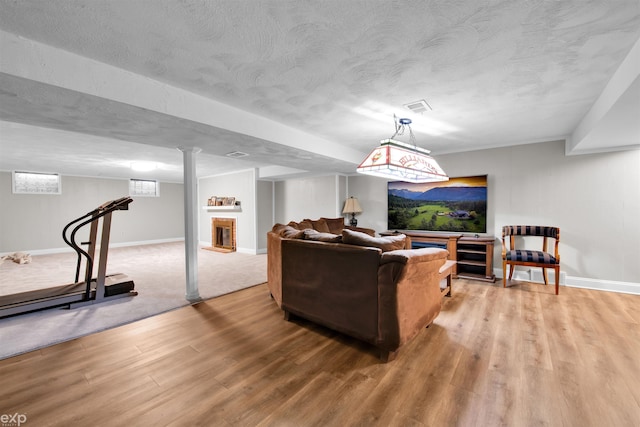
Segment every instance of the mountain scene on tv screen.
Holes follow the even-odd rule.
[[[393,230],[417,230],[451,232],[486,233],[487,195],[487,186],[480,187],[460,186],[449,186],[447,187],[437,187],[424,191],[413,191],[409,189],[388,189],[388,229]]]

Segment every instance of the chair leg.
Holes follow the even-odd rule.
[[[559,266],[556,266],[555,269],[555,294],[558,295],[559,293],[559,288],[560,274],[560,270]]]
[[[510,265],[509,279],[511,282],[513,274],[515,269],[515,266],[514,265]]]
[[[547,269],[543,267],[542,266],[542,270],[544,282],[545,286],[546,285],[548,284]]]
[[[507,277],[506,274],[506,261],[503,261],[503,287],[506,288]]]

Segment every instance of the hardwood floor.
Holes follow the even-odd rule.
[[[25,426],[191,426],[195,425],[216,426],[533,426],[640,426],[640,296],[628,295],[563,287],[556,297],[552,286],[518,283],[504,290],[501,285],[454,279],[454,297],[445,299],[444,309],[433,325],[400,350],[397,360],[383,365],[372,347],[300,319],[287,323],[262,285],[0,362],[0,414],[25,414]]]

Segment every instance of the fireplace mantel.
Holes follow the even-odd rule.
[[[208,211],[229,211],[240,212],[241,210],[241,206],[203,206],[202,209]]]

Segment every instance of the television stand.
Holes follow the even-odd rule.
[[[466,236],[461,233],[441,233],[417,231],[387,231],[379,234],[385,236],[395,235],[400,232],[411,238],[412,248],[431,247],[436,247],[447,249],[449,253],[448,259],[456,262],[453,268],[453,278],[461,278],[484,281],[493,283],[496,279],[493,273],[493,259],[495,236]]]

